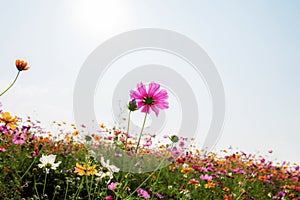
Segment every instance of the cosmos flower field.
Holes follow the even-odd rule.
[[[131,112],[143,112],[145,116],[141,131],[137,137],[131,136],[129,122],[126,130],[116,127],[107,127],[103,124],[99,124],[99,131],[92,133],[85,133],[83,124],[80,128],[73,124],[68,124],[64,122],[53,122],[54,131],[49,131],[42,127],[39,121],[29,118],[20,118],[0,107],[0,199],[6,200],[13,199],[66,199],[103,199],[107,200],[126,199],[160,199],[175,200],[182,199],[225,200],[238,199],[253,200],[276,199],[300,200],[300,166],[295,163],[274,163],[265,157],[244,152],[237,152],[230,149],[214,152],[208,152],[196,148],[187,148],[185,144],[194,138],[182,138],[175,135],[165,135],[160,143],[154,143],[155,134],[147,134],[143,132],[146,117],[152,110],[158,117],[160,109],[168,109],[167,91],[160,89],[159,84],[152,82],[147,86],[139,82],[137,89],[129,92],[130,101],[127,106],[129,111],[129,119]],[[119,162],[126,155],[134,162],[129,164],[131,170],[123,171]],[[156,162],[161,166],[162,161],[168,161],[164,165],[153,170],[145,170],[145,168]],[[24,62],[18,61],[16,65],[19,72],[28,69]],[[134,160],[138,156],[144,156],[149,159],[142,162]],[[117,150],[124,152],[126,154],[120,154]],[[272,154],[271,150],[265,154]],[[97,152],[98,148],[103,151]]]

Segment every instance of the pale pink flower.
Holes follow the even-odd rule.
[[[115,190],[117,185],[120,183],[117,182],[115,183],[113,182],[109,184],[108,187],[109,190]]]
[[[137,84],[137,91],[131,90],[130,93],[130,98],[135,99],[138,105],[138,109],[142,108],[142,112],[147,113],[145,112],[150,113],[152,109],[155,113],[157,117],[160,109],[165,109],[169,108],[169,105],[167,101],[168,97],[167,91],[163,89],[161,91],[159,83],[151,82],[148,87],[148,90],[146,90],[146,86],[142,83]]]
[[[0,147],[0,151],[2,152],[6,152],[6,149],[4,147]]]

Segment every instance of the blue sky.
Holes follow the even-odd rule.
[[[300,163],[299,151],[300,131],[299,125],[300,115],[300,55],[300,3],[296,1],[178,1],[169,0],[161,1],[156,0],[150,1],[65,1],[59,0],[38,1],[30,0],[26,1],[17,0],[1,2],[0,23],[1,28],[0,39],[0,88],[4,89],[17,73],[13,65],[15,59],[20,58],[28,61],[31,68],[28,72],[24,72],[12,90],[0,99],[5,109],[17,115],[24,116],[28,115],[41,120],[46,124],[54,120],[73,122],[72,98],[75,81],[81,66],[90,53],[105,40],[123,32],[141,28],[159,28],[172,30],[188,36],[204,48],[215,64],[223,81],[226,97],[226,119],[222,136],[218,143],[217,148],[227,148],[231,145],[242,150],[254,153],[258,151],[262,154],[266,154],[269,149],[274,149],[274,158]]]

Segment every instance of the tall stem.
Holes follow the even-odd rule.
[[[85,175],[86,181],[86,187],[88,194],[88,200],[90,200],[90,189],[88,183],[88,175],[87,174]],[[87,166],[87,168],[88,168],[88,167]]]
[[[20,72],[19,70],[14,80],[9,86],[6,90],[3,91],[0,95],[1,96],[5,93],[13,86],[17,79],[20,73]]]
[[[36,175],[34,175],[34,188],[38,198],[39,200],[40,198],[36,185]]]
[[[22,180],[23,178],[29,171],[35,162],[37,158],[37,157],[36,155],[31,164],[27,169],[20,179]]]
[[[44,197],[46,185],[47,177],[47,168],[46,170],[45,177],[43,191],[43,197]]]
[[[64,200],[66,200],[68,191],[69,181],[67,179],[67,182],[66,185],[67,183],[65,195],[64,197]]]
[[[127,133],[126,141],[125,142],[126,146],[125,149],[127,146],[128,137],[129,133],[130,121],[131,112],[133,111],[129,111],[128,118],[127,130],[126,134]]]
[[[144,128],[147,117],[148,111],[148,107],[147,107],[144,119],[141,131],[139,137],[135,152],[136,153],[137,153],[141,138]]]

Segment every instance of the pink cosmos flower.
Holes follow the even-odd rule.
[[[163,89],[161,90],[160,91],[160,86],[158,83],[152,82],[149,85],[148,90],[146,90],[146,86],[142,83],[137,84],[137,91],[131,90],[130,93],[130,98],[135,99],[137,103],[138,107],[138,109],[142,108],[142,112],[147,113],[145,112],[150,113],[151,109],[155,112],[155,113],[157,117],[159,113],[159,109],[165,109],[169,108],[169,105],[167,101],[168,97],[167,91]]]
[[[118,183],[119,184],[118,182],[115,183],[113,182],[109,184],[108,187],[109,190],[115,190]]]
[[[203,175],[202,176],[201,174],[200,179],[208,181],[211,181],[212,180],[212,176],[210,176],[207,174]]]
[[[146,139],[145,145],[144,143],[143,146],[146,147],[147,147],[152,145],[152,141],[150,139]]]
[[[26,139],[25,134],[21,133],[23,134],[16,133],[14,136],[13,140],[11,141],[15,144],[24,144],[24,142]]]
[[[136,191],[145,199],[149,199],[150,197],[150,196],[147,191],[144,190],[140,188]]]

